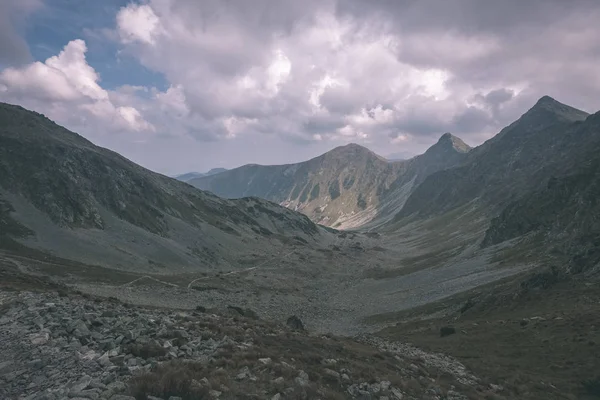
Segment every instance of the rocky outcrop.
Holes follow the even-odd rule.
[[[88,298],[69,293],[0,292],[0,397],[39,400],[57,400],[67,398],[98,400],[102,399],[129,400],[133,398],[168,399],[216,398],[231,399],[250,393],[265,399],[306,398],[372,398],[405,399],[464,399],[486,389],[459,364],[448,359],[417,351],[411,347],[372,339],[374,347],[347,339],[331,337],[312,337],[272,323],[222,315],[140,308],[114,301]],[[447,373],[439,383],[435,378]]]

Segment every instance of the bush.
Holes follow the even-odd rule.
[[[595,379],[586,380],[583,382],[583,386],[587,394],[595,396],[600,396],[600,377]]]
[[[133,355],[145,359],[159,357],[167,355],[167,350],[158,344],[153,342],[145,344],[132,344],[129,348],[129,352]]]
[[[440,329],[440,335],[441,337],[445,337],[456,333],[456,329],[454,327],[450,326],[445,326],[441,328]]]
[[[203,386],[196,383],[202,378],[198,376],[201,368],[198,364],[177,362],[172,362],[156,367],[152,372],[137,376],[131,379],[129,383],[129,388],[130,394],[138,400],[146,400],[148,396],[153,396],[167,399],[172,396],[180,397],[184,400],[200,400],[209,398],[209,387]]]

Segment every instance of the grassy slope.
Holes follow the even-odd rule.
[[[371,318],[372,322],[398,322],[378,334],[387,339],[409,342],[426,350],[440,352],[454,356],[472,370],[504,385],[505,389],[496,399],[575,399],[594,398],[590,389],[586,384],[600,378],[600,360],[597,356],[597,348],[600,344],[600,285],[578,280],[566,280],[551,273],[539,273],[531,276],[507,279],[503,284],[489,285],[443,301],[405,312],[375,316]],[[458,333],[445,337],[440,337],[440,327],[452,325]]]

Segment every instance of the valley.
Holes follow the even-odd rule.
[[[581,398],[593,392],[593,375],[579,382],[572,373],[559,374],[558,368],[592,368],[597,365],[579,347],[597,344],[595,319],[584,321],[595,312],[600,258],[597,204],[600,143],[599,114],[589,115],[545,96],[515,122],[475,149],[448,133],[422,155],[403,161],[388,161],[353,143],[301,164],[278,166],[249,165],[182,182],[150,171],[59,126],[42,115],[14,105],[0,104],[0,258],[1,295],[11,299],[1,326],[14,325],[33,336],[37,332],[28,312],[59,302],[67,315],[73,301],[73,319],[81,318],[80,307],[104,316],[107,299],[131,311],[131,318],[156,312],[168,320],[173,309],[194,325],[215,318],[237,330],[239,317],[253,330],[259,322],[283,327],[292,315],[301,320],[308,333],[297,340],[319,346],[323,337],[337,337],[344,351],[360,343],[383,358],[400,353],[403,381],[389,385],[371,373],[359,382],[344,382],[339,371],[328,369],[329,378],[310,376],[322,390],[339,391],[352,398],[374,398],[383,383],[390,398],[473,399]],[[89,344],[90,360],[106,359],[89,371],[95,379],[114,375],[114,356],[102,343],[118,333],[104,332],[76,337],[78,346]],[[161,362],[201,357],[181,344],[171,353],[141,358],[130,351],[128,358],[136,360],[117,377],[127,383],[140,364],[148,374]],[[516,377],[508,372],[518,363],[533,363],[536,354],[547,354],[554,339],[569,342],[551,362],[558,367]],[[450,372],[424,372],[416,365],[417,377],[406,378],[407,353],[424,364],[440,351],[461,365]],[[24,386],[9,373],[0,377],[11,384],[11,396],[21,389],[40,399],[36,386]],[[565,333],[566,322],[550,327],[535,321],[562,321],[566,317],[582,327],[580,337]],[[519,345],[518,339],[536,341],[536,350],[515,351],[507,360],[501,349]],[[483,352],[491,340],[497,347],[490,353],[498,368],[491,368],[473,352]],[[44,311],[40,329],[50,337],[57,322]],[[302,372],[289,386],[308,395]],[[440,338],[440,328],[450,324],[455,330],[449,338]],[[219,330],[219,344],[210,353],[212,358],[227,340]],[[110,398],[117,399],[104,382],[98,386]],[[281,328],[271,328],[288,341],[291,334]],[[586,308],[574,313],[582,298],[588,299]],[[492,320],[493,334],[479,326]],[[471,373],[482,377],[465,383],[464,376]],[[285,388],[265,389],[271,398]],[[234,368],[250,367],[256,374],[263,369],[237,363]],[[568,352],[577,353],[577,359],[567,364]],[[161,336],[152,331],[144,344]],[[231,346],[246,347],[241,337]],[[62,342],[69,331],[52,338]],[[273,342],[259,354],[272,352]],[[537,333],[549,339],[538,344]],[[22,301],[30,305],[27,310],[18,308]],[[223,392],[215,382],[209,389]],[[570,287],[580,295],[567,295]]]

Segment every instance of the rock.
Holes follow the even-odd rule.
[[[67,332],[78,338],[86,337],[90,336],[91,333],[86,324],[83,320],[77,320],[73,321],[69,326],[68,325]]]
[[[337,372],[328,368],[324,368],[323,373],[327,376],[337,379],[341,378],[340,377],[340,373]]]
[[[275,394],[275,395],[271,397],[271,400],[280,400],[282,399],[282,395],[279,393]]]
[[[34,334],[30,335],[29,338],[31,342],[31,344],[37,346],[46,344],[49,340],[50,338],[49,334],[44,332],[45,333]]]
[[[98,364],[99,364],[104,367],[108,367],[108,366],[112,365],[112,364],[109,358],[109,353],[107,352],[97,359]]]
[[[258,362],[264,365],[268,365],[271,364],[272,361],[271,358],[260,358],[259,357]]]
[[[296,378],[294,379],[295,383],[302,387],[305,387],[309,385],[309,377],[307,373],[302,370],[301,370]]]
[[[170,396],[168,400],[182,400],[182,398],[180,397],[174,396]]]
[[[286,322],[286,325],[290,328],[294,330],[304,331],[305,329],[303,323],[300,318],[294,315],[288,318]]]
[[[386,391],[390,388],[391,384],[391,382],[389,381],[382,381],[381,380],[380,385],[382,391]]]
[[[210,390],[209,392],[209,396],[212,398],[219,398],[221,396],[222,392],[215,390]]]
[[[251,381],[253,377],[248,367],[247,366],[243,368],[242,368],[236,376],[236,380],[240,380],[251,379]]]
[[[445,326],[441,328],[440,329],[440,336],[443,337],[444,337],[455,334],[456,333],[456,329],[454,327],[450,326]]]
[[[402,400],[404,397],[404,395],[399,389],[395,388],[391,388],[391,393],[394,398],[398,400]]]
[[[81,392],[89,387],[90,383],[92,382],[92,378],[91,377],[86,375],[81,378],[78,382],[71,387],[71,392]]]
[[[114,393],[120,393],[125,391],[126,389],[127,388],[125,383],[120,381],[116,381],[109,384],[108,385],[108,389],[112,391]]]
[[[123,395],[114,395],[109,399],[112,400],[136,400],[135,397]],[[177,398],[180,400],[181,400],[181,398]],[[174,397],[170,398],[173,399],[173,398]]]
[[[490,384],[490,388],[495,392],[500,392],[504,390],[503,386],[502,385]]]
[[[340,375],[342,376],[341,377],[343,381],[348,382],[351,380],[348,374],[344,373]]]

